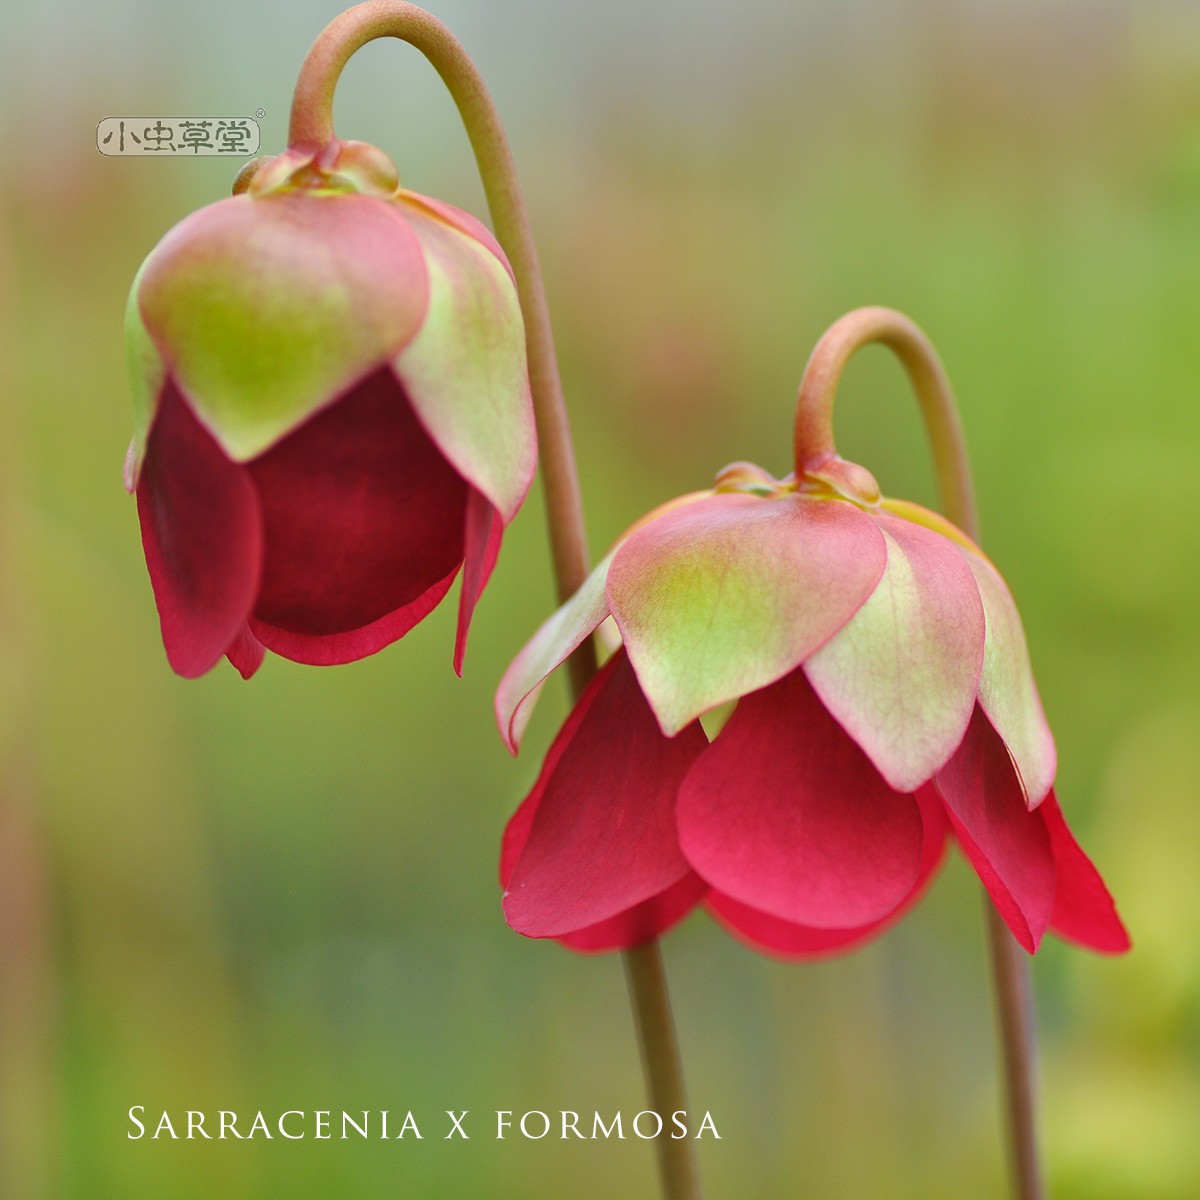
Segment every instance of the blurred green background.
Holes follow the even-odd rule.
[[[520,939],[503,925],[495,876],[496,843],[565,707],[562,684],[549,690],[519,761],[494,735],[489,698],[503,666],[552,605],[539,495],[522,511],[479,611],[464,682],[452,677],[449,606],[378,658],[331,671],[271,660],[250,684],[224,665],[194,683],[167,668],[121,462],[131,427],[120,320],[133,270],[173,222],[227,193],[234,167],[222,160],[102,158],[93,131],[106,114],[249,114],[262,106],[264,150],[283,148],[290,91],[303,54],[336,5],[271,1],[180,6],[107,1],[7,8],[0,18],[0,472],[0,1196],[7,1198],[486,1197],[490,1200],[654,1196],[652,1149],[644,1142],[441,1141],[441,1109],[639,1110],[643,1095],[618,963]],[[739,458],[787,471],[792,396],[810,347],[844,309],[876,302],[906,309],[937,342],[959,394],[978,477],[986,544],[1021,602],[1042,693],[1059,741],[1063,808],[1111,883],[1137,944],[1131,957],[1104,961],[1050,940],[1036,959],[1048,1165],[1059,1200],[1193,1200],[1200,1192],[1200,738],[1196,607],[1200,584],[1200,9],[1167,0],[779,1],[734,8],[711,0],[618,0],[603,6],[531,0],[445,0],[433,6],[473,52],[507,121],[541,245],[596,553],[643,511]],[[915,915],[863,953],[819,965],[781,965],[747,951],[697,915],[664,942],[695,1110],[711,1109],[723,1139],[698,1143],[713,1199],[1003,1197],[991,1018],[975,880],[955,858]],[[339,88],[338,132],[387,149],[409,185],[482,213],[481,193],[451,104],[416,53],[392,41],[359,52]],[[425,1142],[131,1142],[125,1113],[163,1110],[414,1109]],[[871,349],[848,371],[838,412],[839,448],[872,469],[890,494],[935,499],[915,409],[896,364]]]

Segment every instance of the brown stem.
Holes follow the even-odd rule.
[[[842,372],[852,355],[867,344],[880,343],[892,350],[904,365],[921,407],[945,514],[973,539],[978,540],[978,520],[963,428],[948,380],[930,340],[912,320],[897,311],[881,307],[866,307],[850,312],[838,320],[821,337],[806,366],[797,401],[794,438],[796,472],[835,454],[832,427],[833,404]]]
[[[652,940],[624,952],[625,971],[651,1109],[660,1114],[669,1129],[671,1114],[687,1110],[679,1048],[672,1017],[665,975],[658,940]],[[695,1158],[687,1138],[674,1139],[664,1134],[656,1140],[661,1188],[665,1200],[699,1200],[701,1189]]]
[[[369,0],[337,16],[317,39],[302,65],[292,104],[289,144],[317,149],[333,140],[332,108],[334,91],[342,68],[354,51],[375,38],[390,36],[410,43],[424,55],[439,74],[457,106],[475,156],[495,230],[513,269],[526,329],[527,352],[554,573],[560,603],[573,594],[588,576],[589,564],[580,490],[543,282],[524,200],[510,149],[495,107],[475,66],[459,42],[440,21],[417,6],[395,0]],[[657,942],[624,952],[625,966],[651,1105],[669,1103],[666,1114],[685,1107],[682,1069]],[[656,1139],[664,1196],[669,1200],[698,1200],[700,1193],[690,1140]],[[572,689],[577,699],[596,670],[595,648],[589,639],[570,660]]]
[[[819,341],[808,362],[798,395],[794,439],[796,471],[815,468],[835,454],[832,426],[833,405],[842,372],[855,351],[874,342],[888,346],[902,362],[918,398],[933,458],[944,514],[978,544],[979,523],[963,429],[948,379],[932,344],[918,326],[903,314],[884,307],[858,308],[835,322]],[[1037,1137],[1035,1019],[1027,960],[985,892],[987,936],[1002,1053],[1012,1171],[1018,1200],[1043,1200]]]
[[[1011,935],[998,911],[985,893],[984,900],[993,984],[999,1022],[1006,1083],[1007,1118],[1010,1142],[1011,1164],[1017,1196],[1022,1200],[1043,1200],[1045,1193],[1042,1183],[1037,1138],[1036,1109],[1037,1080],[1036,1022],[1027,956]]]

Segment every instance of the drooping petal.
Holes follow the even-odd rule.
[[[973,575],[956,547],[935,533],[906,521],[880,515],[875,518],[887,542],[887,565],[879,585],[849,621],[804,662],[804,670],[828,710],[863,749],[887,782],[897,791],[913,792],[947,762],[961,741],[973,711],[983,657],[985,636],[984,613]]]
[[[907,501],[884,499],[882,508],[909,521],[933,530],[961,547],[963,556],[975,576],[985,613],[985,651],[979,686],[979,702],[1012,753],[1030,807],[1036,807],[1051,787],[1056,773],[1056,750],[1033,679],[1024,632],[1012,597],[995,566],[969,538],[942,515]]]
[[[168,381],[160,398],[136,492],[144,549],[169,662],[176,672],[188,678],[200,676],[216,664],[247,621],[258,587],[262,558],[262,529],[257,497],[246,469],[230,461],[194,416],[172,381]]]
[[[410,206],[423,208],[485,247],[496,257],[511,278],[515,278],[510,264],[498,241],[487,226],[471,214],[448,203],[432,197],[399,187],[394,193],[394,197]]]
[[[965,533],[942,514],[911,501],[888,497],[882,497],[879,502],[879,508],[892,516],[901,518],[907,523],[919,525],[936,533],[982,559],[986,559],[986,555]]]
[[[458,572],[457,567],[411,602],[363,627],[348,632],[322,635],[308,635],[280,629],[252,617],[249,624],[254,637],[275,654],[296,662],[311,665],[342,665],[370,656],[401,638],[433,611],[449,591]]]
[[[969,552],[962,555],[975,575],[985,613],[986,629],[984,658],[979,684],[979,703],[1013,758],[1030,809],[1040,804],[1054,782],[1057,764],[1055,744],[1034,681],[1024,632],[1013,598],[998,572],[985,560]]]
[[[572,743],[584,719],[597,698],[599,685],[594,679],[571,710],[547,752],[538,776],[530,792],[521,803],[508,822],[502,835],[499,862],[499,881],[503,889],[507,888],[520,857],[529,839],[541,800],[556,772],[563,755]]]
[[[127,492],[133,493],[136,489],[149,431],[166,378],[166,367],[142,321],[137,299],[139,287],[147,264],[143,263],[133,281],[125,309],[125,344],[127,368],[133,396],[133,416],[134,432],[125,463],[124,480]]]
[[[265,544],[262,583],[254,612],[256,635],[274,650],[276,641],[258,632],[258,624],[309,638],[352,633],[422,601],[462,562],[467,487],[423,431],[391,374],[385,368],[370,377],[248,465],[262,504]]]
[[[422,249],[429,277],[429,309],[419,332],[394,360],[394,368],[425,428],[457,471],[493,503],[506,522],[511,520],[524,498],[536,467],[536,444],[521,311],[514,284],[504,265],[489,248],[418,204],[405,203],[402,210]]]
[[[684,878],[656,896],[609,920],[561,937],[558,941],[576,951],[587,953],[597,953],[630,948],[660,937],[690,913],[709,890],[695,873],[689,872]]]
[[[688,774],[678,794],[679,840],[687,860],[714,891],[770,916],[820,929],[846,929],[878,922],[903,903],[918,881],[922,858],[923,824],[917,800],[891,790],[863,753],[823,707],[801,670],[741,700],[726,726]]]
[[[872,923],[847,929],[820,929],[783,920],[749,907],[717,892],[709,892],[705,903],[717,920],[737,936],[756,947],[786,958],[801,959],[820,958],[848,951],[879,935],[905,915],[920,899],[936,872],[944,855],[947,826],[941,799],[931,787],[925,787],[916,794],[923,821],[923,837],[921,862],[916,882],[904,900],[886,916]]]
[[[244,679],[250,679],[261,666],[265,657],[265,648],[253,634],[247,622],[239,631],[225,652],[227,658]]]
[[[846,623],[879,583],[886,561],[886,548],[880,529],[856,506],[843,501],[815,501],[792,496],[768,499],[731,492],[683,506],[636,530],[619,548],[608,576],[608,599],[638,677],[665,733],[672,734],[712,707],[770,684],[788,673]]]
[[[551,672],[571,655],[597,628],[609,614],[606,592],[606,578],[613,557],[610,552],[593,570],[579,590],[543,624],[511,663],[500,683],[495,698],[495,712],[501,735],[511,751],[516,752],[544,681]]]
[[[261,197],[235,196],[198,211],[171,230],[147,260],[137,296],[144,325],[204,424],[232,458],[241,462],[257,456],[374,368],[390,360],[409,342],[425,318],[429,293],[424,257],[411,227],[395,204],[373,196],[290,193]]]
[[[1014,936],[1027,951],[1034,953],[1050,921],[1055,893],[1055,862],[1045,824],[1039,813],[1027,810],[1021,785],[1003,742],[978,706],[960,749],[936,777],[936,785],[943,798],[958,841]]]
[[[1053,790],[1038,810],[1044,821],[1050,840],[1056,871],[1055,900],[1049,928],[1059,936],[1102,953],[1119,954],[1131,949],[1130,938],[1116,910],[1113,899],[1098,871],[1069,830]]]
[[[470,623],[478,600],[490,577],[498,556],[504,525],[499,513],[481,493],[471,488],[467,501],[464,542],[464,565],[454,653],[454,671],[461,677]]]
[[[692,871],[676,883],[657,895],[611,918],[562,936],[556,940],[576,951],[594,953],[631,947],[660,936],[690,912],[707,891],[706,885]],[[503,834],[500,863],[500,883],[506,888],[528,840],[541,799],[562,755],[595,697],[594,689],[576,705],[549,751],[536,784],[509,822]]]
[[[618,653],[596,676],[581,699],[579,709],[560,734],[529,801],[516,817],[506,845],[507,889],[503,904],[509,924],[530,937],[562,937],[615,918],[671,889],[690,874],[675,834],[674,800],[680,782],[707,742],[697,724],[673,739],[663,738],[642,696],[624,653]],[[529,831],[517,857],[513,850],[522,829]]]

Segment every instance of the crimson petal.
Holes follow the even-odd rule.
[[[251,678],[261,666],[265,656],[265,647],[254,635],[248,624],[244,624],[226,651],[226,657],[245,679]]]
[[[1130,938],[1116,910],[1113,899],[1096,868],[1069,830],[1053,790],[1037,811],[1042,815],[1050,840],[1056,871],[1055,901],[1050,923],[1051,930],[1063,938],[1103,953],[1116,954],[1130,950]]]
[[[503,521],[498,511],[481,493],[471,488],[466,507],[464,543],[464,564],[453,665],[456,673],[462,675],[469,626],[478,600],[489,579],[497,559],[504,527]]]
[[[377,624],[398,611],[423,604],[430,592],[452,575],[462,559],[467,487],[424,431],[391,373],[385,370],[371,376],[248,465],[262,503],[265,548],[262,583],[254,614],[256,625],[310,639],[351,633]],[[396,622],[384,623],[394,641]],[[362,650],[368,654],[386,641]],[[272,640],[257,634],[273,650]]]
[[[675,836],[674,803],[678,785],[707,742],[698,723],[671,740],[662,736],[622,650],[594,678],[553,745],[535,787],[506,830],[501,877],[507,889],[503,905],[510,925],[525,936],[550,937],[578,934],[655,899],[685,880],[690,873]],[[629,916],[637,941],[653,923],[645,912]]]
[[[1046,826],[1038,814],[1027,809],[1023,787],[1003,741],[977,705],[961,747],[935,779],[960,844],[1015,938],[1030,954],[1035,951],[1051,919],[1055,890],[1055,860]]]
[[[878,935],[901,919],[921,898],[941,863],[946,845],[947,822],[940,797],[932,787],[925,787],[916,794],[924,825],[921,865],[916,883],[898,907],[876,922],[847,929],[821,929],[789,922],[762,912],[715,892],[710,892],[706,904],[716,919],[737,936],[756,947],[788,959],[816,959],[848,951]]]
[[[458,571],[456,567],[411,603],[395,610],[377,621],[347,633],[310,636],[279,629],[253,618],[249,623],[252,634],[263,646],[284,658],[310,665],[339,665],[357,661],[373,654],[404,636],[433,610],[447,594]]]
[[[689,872],[685,877],[658,895],[611,919],[561,937],[558,941],[574,950],[586,953],[596,953],[633,947],[659,937],[690,913],[709,890],[694,872]]]
[[[679,793],[679,841],[689,862],[715,891],[776,918],[821,929],[845,929],[881,920],[902,903],[919,879],[924,828],[915,797],[892,791],[861,750],[825,710],[802,671],[796,670],[779,682],[743,698],[724,729],[689,773]]]
[[[192,679],[214,667],[244,627],[257,591],[262,559],[262,528],[257,498],[246,468],[231,462],[194,415],[172,381],[166,384],[151,431],[136,494],[144,549],[169,662],[176,673]]]
[[[664,891],[616,916],[561,936],[557,940],[578,952],[595,953],[631,947],[660,936],[690,912],[708,889],[693,872],[689,873]],[[500,864],[500,883],[507,888],[530,835],[541,800],[558,764],[595,699],[598,690],[594,686],[586,692],[567,719],[547,754],[539,778],[506,827],[502,840]]]
[[[561,936],[557,940],[574,950],[586,953],[595,953],[631,947],[660,936],[692,910],[708,889],[692,871],[659,894],[611,918]],[[500,883],[507,887],[530,835],[541,799],[563,753],[571,741],[595,695],[595,690],[587,693],[571,714],[548,753],[538,780],[533,789],[510,820],[503,834],[500,863]]]

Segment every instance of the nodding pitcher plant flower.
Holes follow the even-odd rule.
[[[200,676],[226,655],[246,678],[260,666],[265,648],[299,663],[342,664],[371,654],[401,637],[437,605],[463,569],[455,664],[460,670],[470,617],[495,561],[503,529],[521,505],[535,469],[536,448],[521,315],[511,270],[496,240],[477,220],[451,206],[399,188],[395,167],[373,146],[335,140],[319,151],[293,148],[261,165],[244,191],[192,214],[169,232],[145,260],[133,283],[125,318],[137,429],[126,465],[126,486],[136,494],[145,552],[169,663],[181,676]]]
[[[543,679],[610,616],[622,645],[593,681],[551,747],[538,781],[506,830],[501,867],[508,923],[530,937],[555,937],[580,950],[623,947],[660,933],[702,899],[721,922],[749,942],[784,955],[813,956],[847,948],[881,931],[913,904],[940,863],[948,837],[959,843],[1018,942],[1032,953],[1047,929],[1102,952],[1127,949],[1128,939],[1098,873],[1070,834],[1054,796],[1055,748],[1031,673],[1024,634],[1009,589],[985,554],[946,519],[915,504],[883,498],[868,471],[835,457],[781,480],[741,462],[722,471],[713,490],[681,498],[640,521],[517,656],[499,687],[496,710],[503,735],[514,752]],[[697,718],[732,700],[737,707],[710,744]]]

